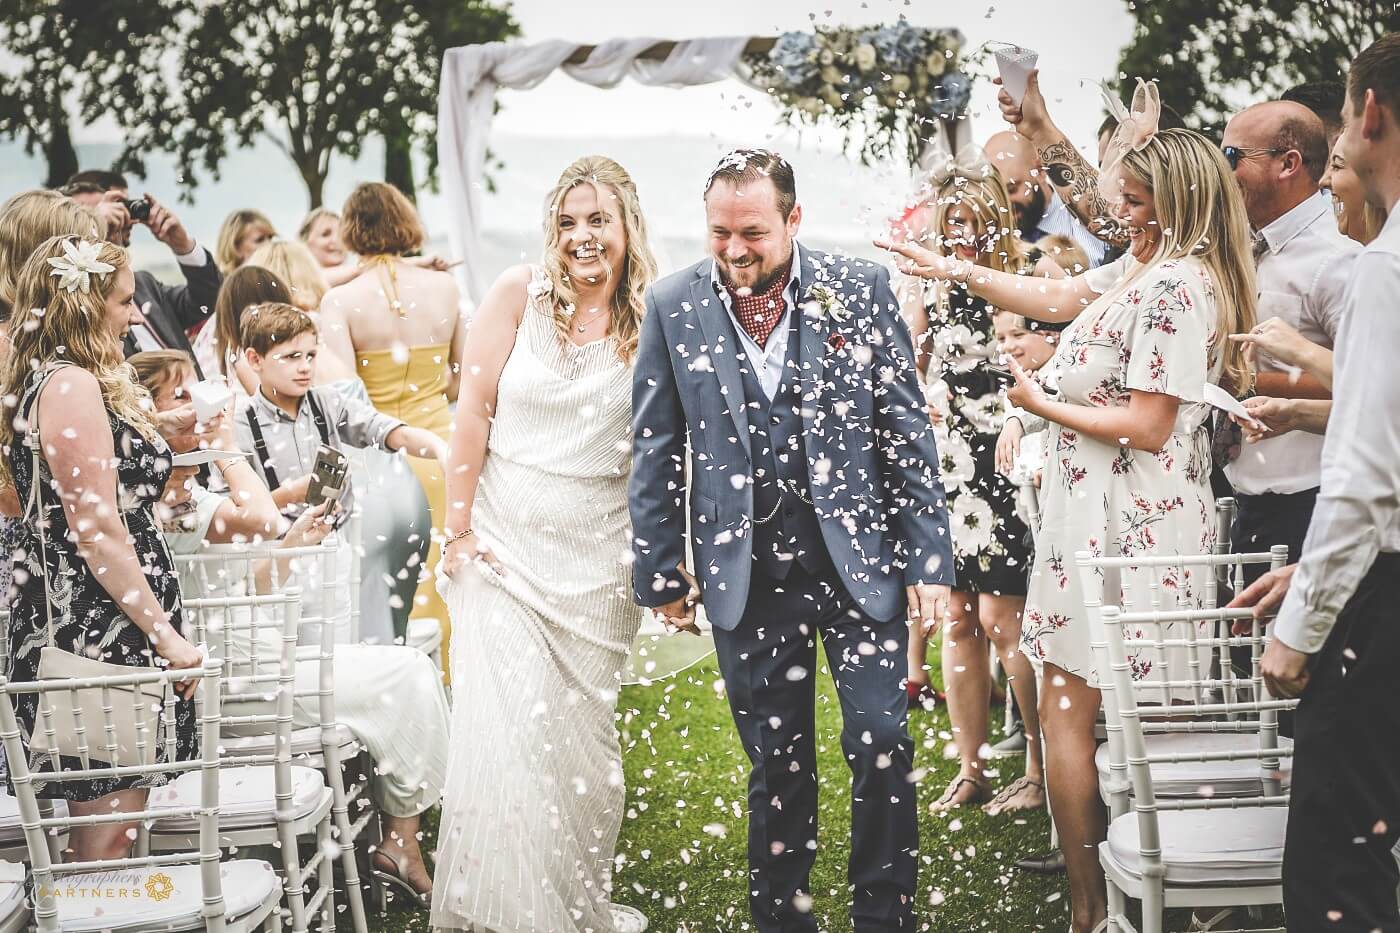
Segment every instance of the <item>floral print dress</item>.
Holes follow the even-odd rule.
[[[956,573],[956,588],[962,592],[1024,597],[1030,561],[1026,526],[1017,513],[1017,488],[995,468],[995,447],[1006,416],[1004,393],[1006,380],[990,368],[998,359],[990,304],[956,285],[949,291],[946,304],[934,299],[928,307],[933,354],[930,378],[940,377],[947,390],[947,403],[935,392],[945,420],[935,428],[942,478],[947,497]],[[1033,268],[1040,255],[1037,251],[1027,258],[1026,269]]]
[[[1061,401],[1095,407],[1127,406],[1132,390],[1172,395],[1181,400],[1172,434],[1162,449],[1152,453],[1101,442],[1050,422],[1048,426],[1040,499],[1041,517],[1023,627],[1023,648],[1030,657],[1051,663],[1097,687],[1100,683],[1074,555],[1081,550],[1096,555],[1198,554],[1211,550],[1215,542],[1208,425],[1210,406],[1203,401],[1205,383],[1218,381],[1224,364],[1213,351],[1216,315],[1214,288],[1203,265],[1194,258],[1164,261],[1133,277],[1137,264],[1130,263],[1125,279],[1084,310],[1065,332],[1049,367]],[[1163,574],[1164,601],[1202,608],[1204,581],[1189,569]],[[1105,603],[1120,603],[1124,582],[1139,601],[1146,597],[1151,571],[1130,569],[1100,575]],[[1151,677],[1155,654],[1132,658],[1135,678]],[[1167,662],[1175,670],[1184,658]]]
[[[20,502],[28,504],[32,486],[39,483],[40,512],[19,521],[10,595],[10,678],[19,682],[37,680],[41,649],[48,643],[46,600],[52,601],[55,644],[63,650],[112,664],[147,667],[154,664],[155,651],[146,634],[122,612],[79,552],[43,456],[38,459],[40,475],[35,477],[31,448],[18,435],[9,454],[9,465]],[[150,587],[177,631],[182,628],[180,593],[174,564],[152,511],[171,472],[170,450],[162,441],[153,443],[108,411],[117,466],[118,498],[127,530]],[[169,775],[156,775],[63,782],[44,781],[36,775],[36,792],[40,796],[87,802],[123,789],[158,786],[169,781]],[[179,700],[175,704],[176,758],[185,761],[197,755],[194,702]],[[25,746],[36,722],[38,706],[35,694],[21,694],[14,701]],[[32,376],[19,406],[22,417],[28,419],[43,383],[54,370],[44,369]],[[31,768],[36,772],[50,770],[50,757],[31,755]],[[82,768],[79,758],[64,756],[59,761],[65,770]],[[38,522],[47,521],[41,549]]]

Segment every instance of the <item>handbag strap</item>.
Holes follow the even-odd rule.
[[[47,642],[49,646],[56,647],[56,633],[53,616],[53,602],[48,571],[46,526],[47,518],[43,513],[41,490],[41,459],[42,443],[39,426],[39,408],[40,396],[48,381],[60,370],[75,365],[70,363],[50,364],[41,371],[37,382],[32,392],[32,399],[28,415],[28,427],[24,443],[30,447],[32,459],[31,488],[24,516],[27,523],[33,515],[35,529],[39,540],[44,581]],[[121,507],[119,494],[117,510],[125,528],[126,524],[125,512]]]

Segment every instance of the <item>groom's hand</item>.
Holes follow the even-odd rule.
[[[911,623],[918,623],[926,636],[936,630],[947,619],[951,590],[948,585],[916,584],[907,587],[908,617]]]
[[[701,595],[696,580],[684,566],[679,566],[679,570],[687,583],[688,591],[685,595],[671,602],[661,605],[654,610],[664,626],[670,631],[685,631],[697,636],[701,634],[696,621],[696,606],[701,602]]]

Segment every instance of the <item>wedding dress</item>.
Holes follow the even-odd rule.
[[[631,456],[631,368],[619,359],[615,336],[578,346],[560,335],[549,308],[547,278],[536,268],[515,344],[500,376],[496,409],[472,516],[473,531],[493,550],[505,573],[497,575],[479,562],[438,583],[452,619],[453,710],[447,784],[441,818],[431,921],[436,930],[615,932],[609,900],[614,847],[625,807],[622,766],[613,717],[621,676],[642,615],[631,599],[626,485]]]

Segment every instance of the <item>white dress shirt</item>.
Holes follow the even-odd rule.
[[[1101,266],[1108,249],[1107,244],[1093,235],[1066,206],[1053,189],[1045,187],[1046,197],[1045,211],[1032,235],[1035,241],[1050,235],[1064,236],[1073,240],[1087,255],[1090,268]]]
[[[1333,348],[1360,245],[1338,232],[1334,213],[1321,193],[1316,193],[1259,231],[1264,250],[1257,261],[1258,321],[1279,318],[1299,331],[1303,337],[1326,348]],[[1299,493],[1319,486],[1323,437],[1295,430],[1284,435],[1245,445],[1239,458],[1224,468],[1235,491],[1246,495]],[[1256,367],[1260,373],[1281,373],[1289,370],[1263,353],[1256,356]]]
[[[1380,552],[1400,552],[1400,416],[1400,369],[1395,356],[1400,344],[1400,212],[1393,210],[1382,232],[1355,260],[1353,277],[1337,339],[1333,406],[1322,452],[1321,488],[1297,570],[1274,627],[1276,638],[1304,653],[1315,653],[1323,646],[1341,611]]]
[[[712,263],[711,280],[715,291],[730,316],[746,356],[756,362],[755,374],[769,401],[773,398],[780,386],[786,359],[791,323],[788,315],[795,306],[800,280],[799,251],[794,241],[791,271],[787,285],[783,291],[784,309],[780,320],[770,333],[764,346],[761,348],[734,314],[731,296],[720,277],[717,264]]]

